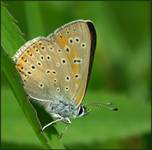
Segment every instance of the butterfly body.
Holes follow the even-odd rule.
[[[72,102],[65,100],[55,100],[53,101],[51,103],[51,101],[47,103],[46,111],[50,114],[53,113],[53,114],[57,114],[64,118],[76,118],[78,116],[79,112],[79,107],[75,106],[77,105]]]
[[[62,26],[53,33],[46,37],[38,37],[24,44],[17,52],[13,57],[13,59],[16,64],[16,68],[19,72],[23,81],[25,91],[29,95],[30,99],[38,103],[43,106],[46,111],[55,119],[51,124],[59,121],[63,121],[67,123],[71,123],[70,119],[75,118],[82,116],[87,113],[81,103],[86,91],[93,61],[96,43],[96,34],[94,26],[91,21],[85,20],[78,20]],[[46,124],[45,128],[48,126]]]

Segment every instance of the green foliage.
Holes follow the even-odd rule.
[[[1,32],[2,39],[1,44],[4,50],[7,50],[9,55],[12,56],[21,45],[24,44],[25,40],[23,39],[22,34],[19,28],[15,24],[16,21],[15,20],[3,5],[2,7],[2,21],[1,25],[2,25],[1,29],[3,30],[1,30],[2,34]]]
[[[140,102],[126,98],[124,95],[120,95],[104,92],[97,91],[95,92],[88,92],[85,98],[84,103],[99,102],[107,102],[112,100],[114,105],[119,108],[119,111],[115,112],[108,110],[103,107],[97,108],[93,108],[91,112],[86,116],[72,121],[72,123],[64,134],[61,140],[66,146],[70,148],[74,148],[74,145],[80,144],[84,145],[93,144],[93,142],[99,143],[108,141],[114,139],[125,139],[134,136],[141,136],[143,133],[150,132],[150,107],[149,103],[144,102]],[[5,120],[2,124],[2,129],[3,141],[11,141],[15,143],[21,143],[28,144],[39,145],[39,143],[35,138],[34,134],[29,126],[26,122],[25,118],[23,114],[18,107],[16,103],[15,98],[11,90],[7,88],[8,89],[2,88],[2,105],[5,105],[5,107],[2,111],[2,120]],[[60,123],[55,125],[59,130],[62,130],[64,124]],[[23,136],[19,137],[18,129],[23,130],[21,131]],[[14,128],[10,128],[10,122]],[[99,144],[95,146],[99,149]],[[10,112],[10,106],[13,107]],[[108,142],[107,144],[104,146],[108,146]],[[18,136],[13,137],[17,134]]]
[[[25,1],[24,4],[26,18],[28,23],[27,26],[28,32],[27,34],[30,39],[31,39],[37,36],[43,35],[45,26],[43,24],[43,20],[42,16],[43,17],[40,9],[41,7],[40,8],[40,3],[41,2],[37,1],[32,2],[31,0],[30,5],[29,7],[29,2],[27,1]],[[33,27],[33,22],[36,25],[34,26]],[[35,18],[34,20],[32,19]]]
[[[10,16],[10,15],[5,7],[2,7],[2,13],[3,17],[2,24],[2,33],[4,34],[2,40],[2,47],[3,49],[1,50],[2,58],[2,70],[6,77],[15,96],[18,101],[19,104],[22,109],[28,120],[31,124],[35,132],[41,141],[46,147],[53,148],[63,148],[62,144],[60,143],[58,135],[56,129],[52,126],[53,127],[49,129],[44,131],[42,134],[41,130],[41,126],[38,119],[40,119],[40,122],[43,116],[43,122],[45,121],[45,124],[48,120],[52,121],[51,117],[46,117],[44,120],[43,114],[41,114],[40,109],[38,110],[37,108],[37,115],[33,107],[29,101],[25,92],[22,85],[20,77],[15,68],[15,63],[13,63],[13,62],[7,54],[8,53],[14,48],[16,48],[24,41],[20,34],[20,33],[17,27],[13,21],[14,21]],[[9,37],[11,37],[11,33],[15,34],[14,35],[13,37],[15,38],[15,43],[13,46],[13,40],[9,40]],[[6,21],[5,19],[6,17]],[[38,118],[37,117],[38,114]]]

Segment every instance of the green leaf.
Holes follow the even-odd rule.
[[[150,106],[148,102],[144,101],[133,100],[125,97],[125,96],[118,94],[114,94],[104,91],[105,92],[97,91],[87,91],[86,96],[83,102],[88,104],[94,102],[112,102],[114,106],[119,108],[120,111],[114,112],[102,107],[100,108],[93,108],[91,112],[87,115],[81,118],[76,119],[71,121],[73,122],[66,131],[63,136],[62,140],[68,147],[72,149],[74,145],[91,145],[95,142],[99,143],[108,142],[111,140],[127,139],[127,138],[136,136],[137,135],[139,136],[150,132],[151,124],[150,119]],[[8,105],[6,107],[2,106],[2,138],[3,142],[6,139],[15,143],[16,143],[20,140],[20,143],[28,143],[32,142],[33,144],[38,145],[38,143],[33,139],[29,139],[28,135],[33,135],[29,128],[26,127],[26,124],[24,124],[24,120],[19,119],[22,118],[22,114],[11,117],[11,114],[20,113],[19,109],[17,109],[14,103],[15,99],[11,92],[8,88],[2,88],[2,104]],[[20,138],[18,132],[10,129],[8,121],[12,123],[16,128],[20,128],[20,122],[25,130],[21,133],[25,137]],[[11,108],[9,104],[15,109],[10,111]],[[63,124],[56,124],[57,128],[58,127]],[[4,96],[5,98],[8,101],[4,101]],[[9,99],[11,96],[11,102]],[[108,147],[108,144],[104,145]],[[4,118],[7,117],[7,120]],[[14,139],[14,135],[16,135],[15,137]],[[106,147],[102,147],[103,149]]]
[[[86,116],[75,120],[73,120],[72,124],[67,131],[64,136],[64,142],[66,145],[77,144],[75,143],[87,144],[93,141],[99,142],[108,140],[117,139],[122,139],[133,136],[137,135],[141,135],[150,132],[151,125],[150,116],[150,103],[149,103],[144,100],[143,101],[139,100],[133,100],[126,96],[121,94],[115,94],[104,91],[88,91],[85,98],[83,102],[88,104],[91,103],[102,102],[100,103],[112,102],[114,107],[115,106],[120,110],[116,111],[112,111],[107,109],[103,107],[96,108],[94,107],[90,113]],[[83,135],[82,137],[82,133],[84,133]]]
[[[13,92],[16,98],[26,117],[30,123],[33,128],[33,129],[40,140],[46,148],[58,149],[62,149],[64,148],[60,141],[59,140],[59,136],[56,129],[52,126],[53,127],[49,128],[42,133],[41,130],[41,123],[43,127],[43,124],[49,121],[51,122],[52,118],[46,114],[42,108],[38,108],[38,106],[34,106],[30,103],[24,90],[23,87],[20,77],[15,68],[15,64],[12,60],[8,55],[8,54],[12,56],[17,49],[25,42],[24,38],[23,38],[19,29],[14,22],[13,18],[8,11],[3,5],[2,8],[2,39],[1,48],[2,46],[1,55],[2,71],[6,77]]]
[[[2,7],[2,12],[1,10],[2,15],[1,26],[2,24],[1,29],[1,35],[2,39],[1,44],[4,50],[6,50],[9,55],[12,56],[20,46],[24,44],[25,42],[24,38],[22,36],[23,33],[20,30],[17,25],[15,25],[16,20],[13,17],[7,10],[4,6],[0,6]]]
[[[41,2],[37,1],[33,1],[33,2],[31,1],[30,3],[26,1],[24,3],[25,13],[27,25],[28,33],[27,32],[29,39],[30,37],[30,39],[35,37],[37,36],[41,36],[43,35],[45,31],[44,28],[45,30],[43,23],[41,9]],[[33,24],[34,22],[34,26]]]

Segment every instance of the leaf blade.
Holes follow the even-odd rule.
[[[60,141],[59,140],[57,131],[53,126],[49,129],[43,132],[44,133],[40,132],[41,126],[39,121],[45,118],[37,118],[37,114],[33,106],[29,101],[25,92],[23,88],[22,82],[20,77],[15,68],[15,64],[9,56],[12,56],[15,52],[25,41],[23,37],[21,32],[18,27],[14,22],[13,18],[8,11],[3,5],[2,7],[2,39],[1,48],[2,46],[1,55],[2,71],[6,77],[13,92],[17,100],[25,115],[29,122],[32,126],[37,136],[46,148],[58,149],[56,148],[62,149],[64,148]],[[13,33],[13,37],[11,36]]]

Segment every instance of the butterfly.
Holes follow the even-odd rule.
[[[43,130],[54,123],[61,121],[67,123],[71,123],[71,119],[72,119],[84,116],[87,112],[86,108],[82,105],[82,101],[84,97],[87,88],[90,75],[95,52],[96,44],[96,31],[92,21],[88,20],[77,20],[62,26],[46,37],[38,37],[31,40],[24,44],[16,53],[13,57],[14,63],[15,61],[15,66],[21,77],[23,81],[24,89],[31,99],[39,104],[44,107],[45,111],[49,113],[53,117],[54,121],[51,122],[43,127],[42,130]]]

